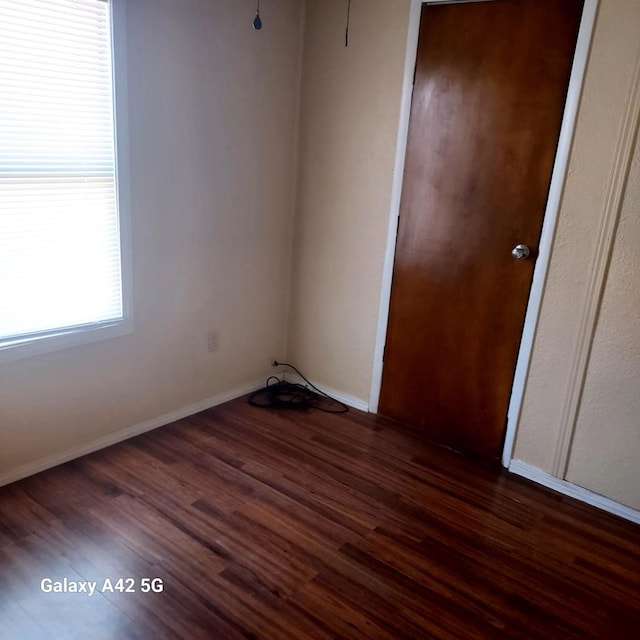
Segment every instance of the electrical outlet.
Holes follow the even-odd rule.
[[[208,351],[213,352],[218,351],[219,347],[219,334],[217,330],[213,329],[208,331],[207,337]]]
[[[282,366],[279,358],[273,357],[269,360],[272,367],[277,368],[277,370],[270,375],[277,378],[282,382],[286,381],[285,380],[285,375],[286,371]]]
[[[279,359],[274,357],[268,363],[275,369],[277,366],[277,370],[272,373],[269,377],[276,378],[281,382],[284,382],[284,370],[281,368]]]

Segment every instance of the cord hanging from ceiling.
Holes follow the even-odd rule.
[[[350,14],[351,0],[348,0],[347,7],[347,17],[345,33],[345,47],[348,47],[349,39],[349,34]]]
[[[256,15],[253,21],[253,26],[255,30],[261,30],[262,28],[262,21],[260,15],[260,0],[257,0],[257,6]]]

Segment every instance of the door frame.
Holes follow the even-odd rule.
[[[506,467],[510,465],[526,383],[555,234],[556,227],[567,171],[597,12],[600,0],[585,0],[569,82],[567,96],[540,239],[538,255],[535,265],[507,414],[506,434],[501,463]],[[402,93],[387,236],[380,299],[369,405],[369,411],[377,413],[382,381],[384,348],[386,339],[396,243],[406,155],[413,88],[413,78],[417,54],[422,5],[485,1],[491,0],[411,0]]]

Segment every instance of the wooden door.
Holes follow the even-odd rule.
[[[560,128],[582,8],[582,0],[495,0],[488,2],[423,6],[394,268],[379,413],[420,427],[427,438],[456,449],[492,457],[500,456],[512,383]],[[531,257],[517,261],[511,251],[517,244],[529,245]]]

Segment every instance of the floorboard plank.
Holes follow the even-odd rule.
[[[508,474],[483,461],[473,461],[423,441],[417,432],[382,418],[355,411],[343,414],[258,409],[241,398],[0,489],[0,630],[13,640],[67,639],[190,640],[288,640],[373,639],[491,640],[495,638],[531,640],[626,640],[640,629],[640,527]],[[45,579],[96,582],[96,594],[42,592],[41,581]],[[133,578],[134,592],[100,591],[106,581],[120,578]],[[141,592],[142,578],[162,579],[162,592]]]

